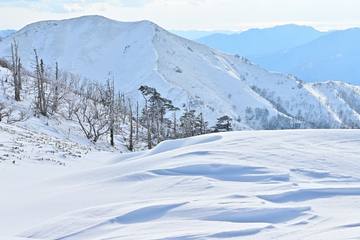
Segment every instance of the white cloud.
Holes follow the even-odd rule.
[[[0,6],[15,7],[24,8],[28,8],[28,7],[46,11],[58,13],[61,12],[69,12],[84,11],[95,6],[102,6],[125,7],[141,7],[154,0],[60,0],[1,0],[0,2]]]
[[[230,30],[237,30],[250,27],[258,27],[289,23],[309,24],[315,26],[325,28],[334,28],[354,26],[360,26],[360,16],[358,12],[360,5],[360,0],[64,0],[60,1],[54,0],[0,0],[0,28],[19,27],[31,22],[47,19],[58,19],[90,14],[97,14],[123,21],[133,21],[147,19],[155,22],[169,29],[188,29],[211,30],[219,29]]]

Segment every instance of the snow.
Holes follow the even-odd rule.
[[[357,239],[360,235],[360,223],[356,217],[360,212],[360,195],[359,130],[291,130],[285,131],[249,131],[213,134],[178,140],[166,141],[149,151],[126,154],[94,150],[77,160],[65,159],[66,165],[46,164],[35,161],[23,160],[15,164],[5,161],[0,163],[0,187],[5,194],[0,199],[0,234],[3,239],[81,239],[227,239]],[[0,141],[5,142],[9,136],[5,131],[0,131]]]
[[[5,38],[10,36],[17,31],[13,30],[0,30],[0,41]]]
[[[115,148],[111,148],[104,137],[95,146],[85,138],[76,122],[66,119],[59,114],[46,118],[32,116],[34,94],[32,90],[33,79],[29,73],[24,76],[21,102],[14,102],[13,95],[9,70],[0,67],[0,101],[13,111],[13,118],[24,113],[26,117],[9,125],[7,119],[0,123],[0,188],[3,194],[0,198],[0,238],[8,240],[82,239],[86,240],[115,239],[317,239],[355,239],[360,237],[360,221],[353,217],[359,215],[360,189],[359,130],[248,131],[213,134],[162,142],[152,150],[125,154],[124,139],[118,136]],[[234,126],[244,129],[258,129],[264,126],[245,121],[247,107],[266,109],[270,116],[281,116],[288,119],[303,119],[318,126],[351,128],[360,126],[360,87],[338,82],[304,83],[295,77],[266,71],[242,58],[228,55],[174,35],[150,22],[121,23],[98,16],[89,16],[62,21],[48,21],[31,24],[13,35],[19,43],[23,63],[30,71],[33,56],[32,49],[36,48],[47,64],[58,61],[64,69],[87,78],[103,81],[111,71],[116,79],[118,88],[134,97],[141,83],[153,86],[180,106],[189,104],[205,114],[210,123],[224,113],[243,120]],[[0,43],[0,57],[7,57],[10,43],[10,37]]]
[[[148,85],[155,88],[164,96],[173,100],[174,104],[181,108],[185,105],[202,112],[212,126],[219,116],[228,115],[237,120],[234,124],[236,129],[265,129],[262,125],[255,121],[246,122],[246,108],[251,107],[253,111],[257,109],[266,109],[270,117],[279,116],[294,120],[303,119],[307,124],[336,128],[349,125],[333,112],[333,106],[324,106],[315,94],[306,87],[295,77],[269,72],[255,65],[240,57],[231,56],[205,46],[177,36],[168,32],[155,24],[147,21],[135,22],[119,22],[99,16],[86,16],[78,18],[58,21],[47,21],[30,24],[0,43],[0,57],[9,57],[11,41],[15,39],[19,44],[19,50],[23,65],[31,72],[34,56],[33,49],[36,49],[47,65],[53,68],[58,61],[60,69],[79,75],[83,78],[100,81],[104,81],[109,77],[109,73],[115,77],[117,89],[142,102],[142,98],[139,94],[138,89],[140,85]],[[346,102],[346,107],[354,112],[349,115],[352,122],[358,125],[359,111],[354,110],[350,104]],[[338,106],[340,100],[333,96],[330,105]],[[360,93],[349,88],[345,91],[351,92],[358,97]]]

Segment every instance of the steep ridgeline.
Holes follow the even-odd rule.
[[[347,101],[337,94],[325,94],[317,86],[306,84],[294,77],[269,72],[238,56],[231,56],[172,34],[148,21],[124,23],[97,16],[88,16],[68,20],[39,22],[27,26],[13,35],[19,46],[19,51],[24,67],[30,70],[33,66],[35,48],[47,66],[54,66],[57,61],[61,69],[80,75],[84,78],[101,81],[105,81],[111,71],[115,79],[117,88],[135,98],[142,99],[137,90],[141,84],[156,88],[164,96],[173,100],[174,104],[181,108],[185,106],[203,112],[210,124],[214,123],[217,117],[227,114],[234,119],[236,128],[270,129],[300,127],[360,127],[359,109],[350,100],[360,98],[359,88],[348,85],[344,87],[333,84],[333,91],[340,89],[347,97]],[[7,38],[0,43],[0,57],[10,57],[10,47],[12,39]],[[341,113],[334,108],[344,106],[347,110]]]

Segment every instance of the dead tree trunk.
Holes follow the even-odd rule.
[[[112,82],[108,81],[108,87],[110,102],[109,106],[110,128],[110,142],[111,146],[115,146],[114,138],[114,134],[115,128],[114,130],[115,124],[115,107],[114,109],[115,103],[115,94],[114,83],[114,79],[112,79]]]
[[[147,134],[147,141],[148,149],[152,149],[152,143],[151,130],[151,126],[149,112],[147,101],[147,99],[145,99],[145,104],[146,118]]]
[[[173,114],[173,138],[175,138],[176,140],[177,136],[177,122],[176,111],[174,111]]]
[[[136,107],[136,141],[139,141],[139,105],[137,100]]]
[[[21,80],[22,82],[21,75],[21,61],[18,55],[18,46],[16,41],[14,40],[15,41],[11,44],[12,62],[12,68],[14,87],[14,96],[16,101],[20,101],[21,100],[20,96],[21,84],[22,86]]]
[[[129,145],[128,147],[129,151],[133,151],[134,150],[133,141],[133,115],[132,108],[130,100],[129,101],[129,119],[130,123],[129,140]]]
[[[51,109],[52,113],[53,113],[57,112],[59,104],[59,73],[58,64],[56,61],[55,77],[55,81],[53,91],[54,89],[53,95],[53,99]]]
[[[36,105],[39,112],[41,114],[44,116],[47,116],[47,105],[45,91],[45,71],[44,64],[42,59],[39,60],[36,49],[34,49],[36,65],[36,69],[37,87],[37,92],[38,90],[37,99],[37,103]]]

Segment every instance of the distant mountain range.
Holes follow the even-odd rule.
[[[209,31],[191,30],[171,30],[169,31],[179,36],[186,38],[190,40],[195,40],[208,36],[215,34],[229,34],[240,33],[240,30],[239,32],[227,31]]]
[[[262,66],[270,70],[292,74],[306,81],[315,82],[329,80],[337,80],[355,84],[360,84],[360,69],[358,66],[360,62],[360,29],[357,28],[345,30],[328,32],[321,32],[307,26],[289,25],[275,27],[264,29],[253,29],[237,34],[215,34],[201,38],[196,41],[228,53],[237,54],[247,57],[253,62]]]
[[[199,42],[207,45],[213,48],[219,49],[226,52],[234,54],[238,54],[249,58],[272,54],[276,52],[295,47],[313,41],[324,34],[310,27],[294,25],[285,25],[271,28],[261,29],[251,29],[240,33],[230,34],[218,33],[203,37],[197,40]]]
[[[269,69],[284,72],[291,73],[309,81],[335,80],[339,80],[355,84],[360,84],[360,29],[355,28],[347,30],[331,32],[317,39],[303,45],[291,49],[287,51],[283,51],[253,59],[255,62]]]

